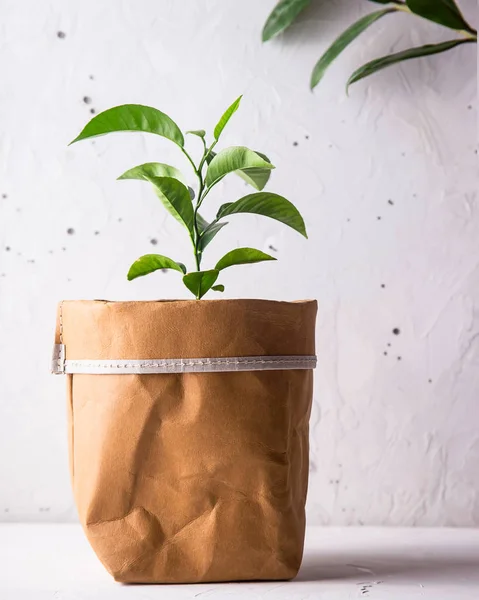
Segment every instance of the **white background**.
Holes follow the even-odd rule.
[[[366,60],[410,46],[448,38],[448,31],[404,14],[385,18],[360,38],[332,68],[314,95],[308,90],[309,72],[322,51],[353,20],[379,6],[363,1],[317,2],[282,39],[262,46],[260,30],[275,1],[250,0],[102,0],[3,0],[0,7],[0,520],[75,520],[67,467],[64,379],[48,375],[56,302],[63,298],[149,299],[187,297],[177,273],[157,274],[128,284],[125,277],[129,264],[140,255],[154,250],[191,264],[188,241],[178,224],[166,214],[145,183],[114,181],[125,169],[153,159],[188,168],[178,149],[160,137],[122,134],[66,147],[90,117],[90,113],[128,102],[154,105],[172,116],[183,129],[212,128],[225,107],[243,92],[243,105],[224,133],[223,145],[244,144],[266,153],[277,167],[268,188],[289,197],[301,209],[309,229],[309,242],[275,221],[238,215],[206,253],[206,266],[238,244],[277,253],[278,263],[234,268],[225,273],[226,297],[317,298],[320,306],[317,337],[319,361],[312,424],[312,456],[308,516],[312,524],[479,525],[479,267],[479,211],[477,193],[475,47],[471,44],[446,54],[392,68],[353,86],[348,99],[343,88],[348,75]],[[244,183],[232,176],[217,187],[206,213],[246,192]],[[474,0],[462,0],[463,10],[474,20]]]

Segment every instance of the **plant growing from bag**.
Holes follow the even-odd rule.
[[[385,68],[408,60],[445,52],[464,44],[471,43],[477,43],[477,32],[466,20],[454,0],[367,0],[372,3],[385,5],[385,8],[369,13],[354,23],[343,32],[324,53],[315,65],[311,77],[311,89],[315,88],[322,79],[327,69],[336,58],[361,34],[380,19],[388,15],[407,13],[413,16],[421,17],[451,30],[454,35],[453,39],[433,44],[428,44],[411,48],[375,59],[358,68],[349,78],[347,82],[347,89],[352,84]],[[269,16],[264,26],[262,36],[263,41],[268,41],[289,27],[303,10],[310,4],[311,0],[281,0]]]
[[[52,373],[66,375],[70,462],[73,490],[80,521],[97,556],[117,581],[128,583],[181,583],[252,580],[289,580],[297,574],[303,555],[309,452],[309,420],[312,402],[317,303],[314,299],[290,302],[254,299],[159,300],[149,301],[70,300],[58,303]],[[188,179],[175,167],[161,163],[147,163],[130,169],[119,178],[145,180],[152,186],[162,204],[184,228],[192,243],[195,270],[188,271],[183,264],[164,255],[145,255],[132,264],[128,274],[129,280],[165,268],[177,270],[196,299],[202,298],[209,290],[223,291],[219,277],[226,267],[274,259],[255,248],[237,248],[227,253],[211,268],[203,269],[204,250],[231,218],[242,212],[272,217],[306,236],[304,221],[298,211],[285,197],[263,191],[273,166],[265,155],[240,146],[215,151],[223,130],[240,103],[240,98],[229,107],[216,126],[209,143],[203,130],[188,131],[202,143],[202,157],[195,163],[186,147],[183,133],[169,117],[155,108],[133,105],[115,107],[91,119],[75,141],[117,131],[144,131],[165,137],[177,145],[193,168],[198,184],[195,195],[188,186]],[[214,219],[208,223],[201,212],[215,185],[228,174],[235,172],[258,191],[221,206]]]
[[[162,254],[147,254],[137,259],[131,266],[127,275],[129,280],[149,274],[160,269],[172,269],[183,275],[183,283],[196,298],[200,299],[209,291],[224,292],[224,285],[217,281],[223,270],[237,265],[277,260],[272,256],[254,248],[245,247],[233,249],[225,255],[211,268],[203,270],[202,263],[205,250],[215,237],[228,223],[225,219],[239,213],[250,213],[269,217],[286,224],[307,238],[305,225],[302,216],[291,202],[279,194],[262,191],[269,179],[271,171],[274,167],[266,155],[241,146],[227,147],[216,153],[215,148],[227,123],[240,105],[241,96],[230,105],[215,126],[211,143],[207,143],[205,130],[193,130],[185,132],[197,137],[201,141],[203,150],[199,160],[196,164],[185,146],[185,137],[176,123],[167,115],[153,107],[131,104],[114,107],[99,114],[90,121],[72,143],[113,132],[126,131],[145,132],[160,135],[177,145],[192,167],[198,183],[196,193],[188,187],[187,178],[176,167],[157,162],[146,163],[132,168],[121,175],[119,179],[135,179],[149,182],[165,208],[184,228],[192,243],[195,266],[195,270],[188,271],[186,265]],[[236,173],[258,191],[231,202],[221,205],[214,219],[209,223],[199,212],[207,197],[216,185],[229,173]]]

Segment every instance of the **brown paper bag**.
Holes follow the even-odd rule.
[[[316,301],[282,302],[258,300],[144,301],[140,302],[64,301],[58,309],[55,370],[68,374],[71,472],[75,499],[83,528],[96,554],[117,581],[144,583],[290,579],[296,575],[302,559],[308,474],[308,424],[312,399]]]

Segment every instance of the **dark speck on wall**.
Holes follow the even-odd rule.
[[[94,75],[90,74],[92,75],[89,75],[89,79],[92,80],[94,80]]]
[[[6,193],[3,193],[2,195],[2,199],[7,199],[7,197],[8,197]]]
[[[120,217],[119,219],[118,217],[118,222],[121,223],[123,219]]]
[[[402,360],[402,357],[401,356],[397,356],[397,360],[400,361]]]
[[[66,251],[66,247],[62,247],[62,251]]]
[[[84,96],[83,98],[83,102],[86,104],[91,104],[92,100],[91,97],[87,96]]]
[[[395,335],[399,335],[400,333],[400,329],[398,328],[394,328],[392,331],[393,334]]]
[[[293,144],[293,146],[298,146],[298,142],[296,141],[294,141]]]
[[[429,379],[428,382],[429,383],[431,384],[432,383],[432,379]]]
[[[5,251],[9,252],[11,249],[11,247],[10,246],[6,246],[5,249]]]
[[[68,228],[67,230],[67,234],[69,235],[73,235],[75,232],[74,228]]]
[[[384,288],[386,287],[385,284],[381,284],[381,288],[385,289]]]
[[[150,243],[153,245],[157,245],[158,241],[156,238],[152,238],[151,240],[150,238]]]
[[[96,112],[95,108],[91,108],[90,111],[91,114],[95,114]]]
[[[349,222],[352,220],[349,218],[348,217],[346,221]]]
[[[384,351],[383,353],[386,357],[388,355],[387,351]]]
[[[388,343],[387,346],[390,347],[391,347],[391,343]]]
[[[309,140],[309,135],[305,135],[305,139],[308,140]]]
[[[167,273],[168,269],[164,268],[162,269],[161,270],[162,273]]]
[[[27,262],[31,264],[34,264],[35,262],[35,260],[33,259],[29,259]]]
[[[65,32],[61,31],[58,31],[57,33],[57,37],[60,39],[65,39],[66,35]]]
[[[472,109],[472,105],[469,104],[467,107],[469,111],[470,110]]]
[[[377,216],[377,220],[381,220],[381,216]]]
[[[388,199],[388,204],[390,205],[394,205],[394,202],[390,199]]]
[[[95,236],[100,234],[100,231],[96,230],[95,232],[94,230],[94,234]]]
[[[275,247],[271,244],[267,247],[272,251],[276,252],[278,251],[276,247]]]

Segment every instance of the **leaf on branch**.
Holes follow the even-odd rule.
[[[235,249],[229,252],[220,259],[214,269],[221,270],[236,265],[261,262],[264,261],[277,260],[276,258],[261,251],[253,248],[244,247]]]
[[[198,299],[202,298],[212,287],[218,278],[219,271],[215,269],[212,270],[193,272],[184,275],[183,280],[184,284],[195,296]]]
[[[169,177],[155,177],[153,176],[148,179],[153,185],[157,195],[165,207],[175,219],[187,228],[192,236],[194,232],[194,211],[191,196],[188,188],[176,179]]]
[[[260,191],[264,188],[269,180],[271,173],[271,168],[252,167],[250,168],[240,169],[234,172],[245,181],[256,189]],[[208,166],[216,155],[215,151],[211,151],[206,159]],[[270,164],[270,159],[263,153],[255,150],[254,152]]]
[[[225,149],[216,154],[209,164],[206,175],[205,182],[208,187],[211,187],[226,175],[232,172],[249,168],[273,169],[275,167],[264,159],[257,153],[245,147],[239,146],[234,146]]]
[[[242,94],[230,105],[224,113],[215,127],[214,132],[214,136],[215,140],[218,140],[221,134],[231,117],[237,110],[240,104],[242,98]]]
[[[246,168],[236,171],[236,174],[249,184],[259,191],[263,190],[267,183],[270,177],[271,173],[271,168],[250,167],[252,168]],[[255,151],[257,155],[258,155],[262,158],[267,162],[271,164],[269,158],[264,154],[258,151]]]
[[[320,58],[313,69],[310,85],[311,89],[314,89],[322,79],[327,69],[331,64],[346,48],[351,42],[355,40],[358,36],[379,19],[386,15],[397,11],[399,9],[393,8],[386,9],[374,12],[363,17],[346,29],[333,43]]]
[[[406,0],[406,4],[412,12],[424,18],[449,28],[456,30],[464,30],[470,33],[476,33],[475,29],[468,24],[454,0]]]
[[[262,33],[262,41],[264,42],[271,39],[289,27],[303,10],[310,4],[310,0],[281,0],[272,11],[265,24]]]
[[[114,132],[123,132],[128,131],[152,133],[166,138],[172,141],[180,147],[184,147],[184,138],[182,132],[173,120],[167,115],[155,108],[141,105],[131,104],[127,104],[109,109],[100,113],[90,120],[81,132],[71,143],[72,144],[78,141]]]
[[[210,224],[205,220],[198,214],[197,216],[200,236],[199,248],[202,252],[219,232],[222,228],[228,224],[228,222],[220,222],[214,221]]]
[[[132,168],[127,171],[117,178],[118,180],[131,179],[150,181],[152,177],[170,177],[178,180],[185,185],[187,185],[185,178],[181,172],[176,168],[166,164],[153,162],[151,163],[146,163]]]
[[[347,83],[347,89],[352,84],[385,68],[406,60],[437,54],[447,51],[465,43],[470,43],[474,40],[468,39],[458,39],[435,44],[430,44],[418,47],[411,48],[400,52],[382,57],[369,62],[356,70],[351,76]]]
[[[225,204],[221,206],[217,214],[217,220],[232,214],[247,213],[258,214],[272,218],[285,224],[297,231],[307,238],[306,230],[303,218],[295,206],[285,198],[279,195],[268,192],[258,192],[244,197],[235,202]]]
[[[187,133],[185,134],[191,134],[201,138],[204,138],[206,134],[205,130],[190,130],[185,132]]]
[[[172,269],[181,272],[182,274],[186,273],[186,267],[181,263],[175,261],[165,256],[157,254],[148,254],[143,256],[142,256],[133,263],[130,268],[127,277],[129,281],[130,281],[138,277],[144,276],[160,269]]]

